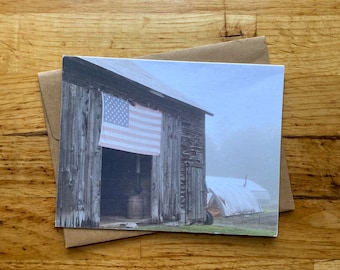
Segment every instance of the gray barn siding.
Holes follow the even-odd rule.
[[[151,218],[153,223],[156,223],[168,220],[179,220],[181,211],[180,206],[180,198],[179,194],[180,188],[180,145],[181,123],[179,118],[164,114],[163,113],[162,123],[161,154],[158,156],[154,156],[152,162],[151,193]]]
[[[182,115],[182,123],[181,148],[181,160],[183,161],[181,164],[181,187],[180,191],[181,199],[181,206],[185,213],[184,222],[187,224],[198,222],[204,222],[206,218],[206,214],[205,210],[206,206],[206,198],[203,193],[206,192],[205,177],[205,115],[201,113],[195,113],[192,111]]]
[[[166,108],[163,109],[163,126],[162,137],[161,156],[153,158],[153,168],[151,198],[152,221],[156,223],[163,221],[177,220],[184,223],[204,222],[206,217],[206,199],[205,170],[205,115],[198,111],[173,107],[172,109]],[[192,166],[197,169],[192,173]],[[192,194],[189,196],[188,191]],[[199,194],[195,194],[196,190]]]
[[[58,193],[63,195],[58,197],[57,206],[57,216],[56,225],[66,227],[77,227],[98,226],[100,221],[100,189],[101,167],[101,147],[97,146],[100,131],[101,107],[101,102],[100,93],[96,91],[92,91],[63,81],[62,103],[63,101],[60,141],[60,153],[58,183]]]
[[[186,213],[185,220],[186,224],[197,223],[201,223],[205,222],[206,216],[206,204],[207,202],[206,198],[207,194],[207,189],[205,183],[204,171],[202,165],[203,164],[193,164],[187,166],[186,172],[186,178],[187,182],[186,189],[187,202],[185,214]]]

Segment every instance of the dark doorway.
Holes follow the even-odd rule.
[[[143,210],[145,218],[150,216],[150,204],[151,166],[152,156],[136,154],[113,149],[103,148],[102,151],[102,170],[101,193],[101,216],[109,216],[126,218],[128,215],[128,201],[130,196],[138,194],[143,197]]]

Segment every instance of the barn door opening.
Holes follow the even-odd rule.
[[[205,176],[204,169],[202,164],[192,164],[188,163],[186,167],[186,178],[187,182],[186,187],[186,224],[200,223],[204,223],[206,219],[207,193],[207,190],[205,182]]]
[[[102,172],[101,195],[101,217],[108,217],[112,220],[116,218],[121,220],[129,218],[128,208],[129,198],[133,195],[139,194],[143,200],[143,204],[142,208],[143,212],[143,218],[148,218],[150,215],[150,196],[151,174],[151,156],[138,154],[107,148],[103,148],[102,153]]]

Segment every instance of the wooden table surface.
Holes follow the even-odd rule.
[[[340,269],[340,112],[339,108],[340,88],[340,0],[309,1],[229,0],[176,0],[172,1],[156,0],[145,1],[131,0],[73,0],[52,1],[48,0],[0,0],[0,244],[0,269],[106,269],[115,267],[122,269]],[[283,138],[296,206],[296,211],[284,213],[280,216],[279,235],[277,239],[249,237],[161,233],[65,250],[62,230],[54,228],[55,198],[56,189],[37,76],[37,72],[61,68],[61,55],[67,54],[130,57],[262,35],[266,36],[272,63],[286,65],[283,123]]]

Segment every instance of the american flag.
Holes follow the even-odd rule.
[[[106,93],[102,93],[102,102],[103,100],[101,131],[99,142],[99,145],[103,147],[141,154],[150,155],[160,155],[161,128],[162,118],[162,113],[137,104],[133,106],[127,101]]]

